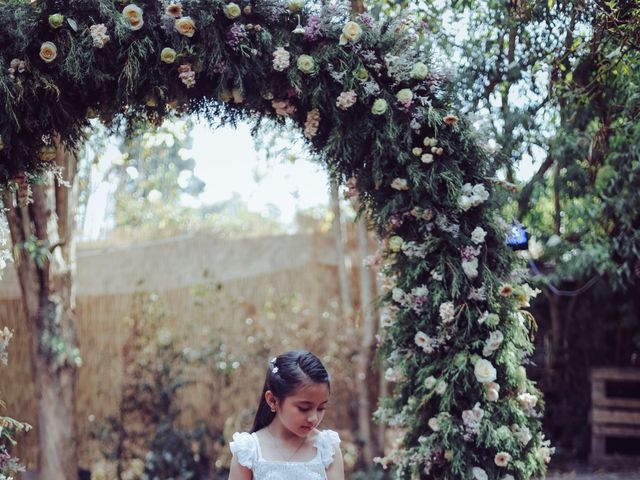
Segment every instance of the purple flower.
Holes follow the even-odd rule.
[[[311,15],[308,19],[307,25],[304,29],[305,31],[303,36],[305,40],[311,42],[315,41],[319,38],[321,34],[320,21],[320,17],[317,15]]]
[[[475,248],[471,246],[467,246],[462,249],[461,250],[461,257],[463,261],[471,261],[479,256],[479,255],[481,251],[481,246]]]
[[[247,38],[247,33],[246,29],[244,25],[240,23],[235,23],[226,31],[226,43],[230,46],[235,49],[240,45],[245,38]]]
[[[362,13],[364,14],[360,14],[357,16],[357,20],[368,27],[372,27],[374,23],[374,19],[371,15],[367,13]]]

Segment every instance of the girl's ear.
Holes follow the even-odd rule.
[[[276,412],[277,408],[277,399],[273,393],[269,390],[268,389],[265,393],[265,400],[269,407],[270,407],[272,412]]]

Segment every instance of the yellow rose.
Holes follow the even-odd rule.
[[[241,10],[239,6],[237,4],[233,3],[228,3],[230,4],[225,5],[223,9],[223,11],[225,15],[228,19],[234,19],[238,18],[241,14]]]
[[[353,43],[357,42],[360,38],[362,34],[362,29],[358,23],[352,21],[348,21],[343,28],[339,43],[340,45],[344,45],[350,42]]]
[[[182,35],[189,37],[193,36],[196,30],[195,23],[189,16],[180,18],[175,21],[175,30]]]
[[[42,43],[40,50],[40,57],[47,63],[53,62],[57,56],[57,48],[55,44],[51,42],[47,41],[47,42]]]
[[[371,111],[374,115],[382,115],[387,111],[388,105],[386,100],[384,99],[379,98],[374,101]]]
[[[49,15],[48,19],[49,25],[54,29],[60,28],[63,25],[65,16],[59,13]]]
[[[244,102],[244,98],[243,94],[241,90],[236,88],[237,89],[232,89],[231,93],[235,104],[240,104]]]
[[[364,82],[368,80],[369,74],[367,70],[363,67],[356,69],[354,73],[354,74],[356,78],[360,81]]]
[[[49,162],[55,160],[56,156],[56,147],[54,146],[43,146],[40,151],[40,155],[39,155],[41,160]]]
[[[399,102],[404,103],[410,103],[413,99],[413,93],[411,89],[405,88],[397,92],[396,97]]]
[[[288,4],[288,8],[291,13],[298,13],[303,9],[304,5],[304,0],[289,0]]]
[[[141,8],[134,4],[131,4],[126,6],[123,10],[122,14],[129,23],[129,28],[134,31],[141,29],[144,24],[143,17],[143,12]]]
[[[417,62],[413,67],[411,71],[411,76],[413,79],[420,80],[425,80],[428,75],[428,69],[427,65],[422,62]]]
[[[303,54],[298,57],[297,64],[297,68],[304,73],[309,74],[314,72],[315,68],[315,62],[312,56],[307,55]]]
[[[161,52],[161,56],[160,54],[161,60],[165,63],[170,64],[174,63],[175,60],[177,56],[177,54],[175,50],[171,48],[167,47],[165,47]]]
[[[404,243],[403,239],[399,236],[393,236],[389,238],[389,243],[388,241],[389,248],[392,252],[396,253],[400,252]]]

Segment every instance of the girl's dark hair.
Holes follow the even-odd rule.
[[[269,363],[263,388],[258,408],[251,431],[255,432],[269,425],[275,416],[265,398],[265,394],[269,389],[277,399],[281,401],[294,394],[299,387],[305,382],[324,383],[330,386],[330,377],[321,361],[310,352],[302,350],[294,350],[282,354]]]

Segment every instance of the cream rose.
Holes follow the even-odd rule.
[[[171,3],[166,7],[165,12],[165,14],[176,19],[181,17],[183,12],[181,3]]]
[[[428,425],[434,432],[438,432],[440,430],[440,426],[437,418],[435,417],[433,417],[428,420]]]
[[[47,63],[53,62],[57,56],[57,48],[55,44],[51,42],[47,41],[47,42],[42,43],[39,54],[42,59]]]
[[[344,45],[348,43],[353,43],[357,42],[360,38],[362,34],[362,29],[359,24],[353,21],[349,21],[343,27],[339,42],[340,45]]]
[[[129,28],[134,31],[141,29],[144,24],[143,17],[143,12],[141,8],[134,4],[130,4],[125,7],[122,12],[123,15],[129,24]]]
[[[173,64],[177,56],[177,54],[175,50],[171,48],[167,47],[166,47],[162,49],[160,56],[162,61],[167,64]]]
[[[187,16],[177,19],[175,22],[175,30],[182,35],[189,37],[193,37],[196,30],[195,22],[191,17]]]
[[[400,191],[409,189],[407,180],[402,178],[397,178],[392,181],[391,186],[393,188]]]
[[[242,13],[240,8],[237,4],[232,2],[233,3],[229,3],[224,6],[223,11],[224,15],[229,19],[234,19],[238,18],[241,14]]]
[[[480,359],[475,363],[474,372],[477,380],[481,383],[488,383],[493,382],[497,379],[497,374],[496,370],[493,366],[490,361],[484,359]]]

